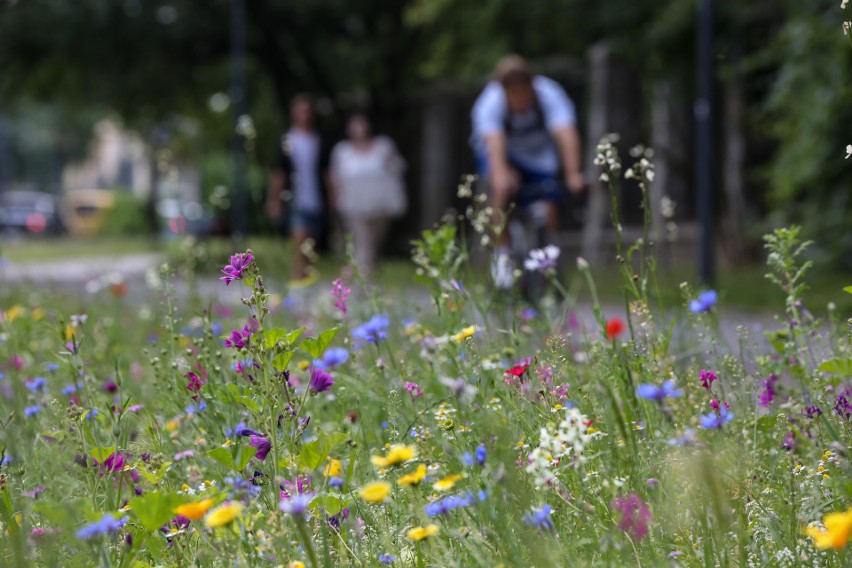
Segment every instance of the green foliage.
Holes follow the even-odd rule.
[[[112,192],[115,200],[113,208],[105,215],[101,233],[105,236],[135,236],[148,234],[149,230],[146,215],[146,202],[128,191],[119,189]]]

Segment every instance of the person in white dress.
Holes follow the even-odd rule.
[[[385,136],[373,136],[371,121],[364,114],[355,114],[348,119],[346,128],[347,138],[333,148],[330,161],[331,203],[341,216],[347,233],[351,235],[355,259],[364,275],[368,275],[376,268],[379,252],[391,220],[404,214],[407,208],[407,198],[403,176],[406,165],[392,140]]]

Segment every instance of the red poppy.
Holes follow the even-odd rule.
[[[510,374],[519,377],[523,376],[529,368],[529,363],[524,365],[519,365],[511,368],[505,371],[505,374]]]
[[[620,318],[616,316],[608,319],[606,323],[606,334],[608,339],[613,340],[624,332],[626,328],[625,322]]]

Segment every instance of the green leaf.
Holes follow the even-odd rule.
[[[132,498],[129,503],[132,511],[134,515],[145,529],[152,532],[157,530],[175,516],[174,508],[181,504],[185,501],[184,497],[171,493],[157,493],[155,492]]]
[[[209,456],[222,465],[230,469],[238,471],[242,471],[251,459],[256,454],[257,449],[251,446],[245,446],[236,444],[230,447],[220,446],[208,452]]]
[[[272,361],[272,365],[277,371],[282,373],[286,370],[289,363],[292,360],[294,353],[293,351],[287,351],[277,355]]]
[[[843,288],[843,291],[848,292],[846,293],[852,294],[852,286],[847,286]]]
[[[257,403],[252,399],[246,396],[239,395],[234,397],[236,401],[242,404],[254,412],[254,413],[258,414],[260,413],[260,409]]]
[[[344,442],[348,439],[348,435],[341,433],[335,433],[330,435],[322,436],[314,441],[307,444],[303,445],[299,455],[299,462],[301,467],[307,470],[312,471],[324,463],[332,451],[340,444]]]
[[[308,338],[299,346],[303,349],[314,359],[319,358],[325,351],[331,343],[339,331],[340,327],[333,327],[323,332],[315,338]]]
[[[116,449],[114,445],[109,447],[100,447],[90,450],[89,455],[95,460],[99,463],[103,463],[110,455],[114,454]]]
[[[265,349],[269,350],[276,346],[279,342],[283,343],[288,347],[292,345],[305,332],[305,328],[299,328],[295,330],[288,330],[284,328],[271,328],[263,331],[263,344]]]
[[[852,359],[848,358],[836,358],[824,362],[818,366],[818,370],[823,372],[837,374],[849,377],[852,376]]]
[[[165,462],[157,471],[149,471],[143,466],[138,467],[139,472],[150,484],[157,485],[162,481],[169,468],[172,464],[172,462]]]
[[[329,515],[336,515],[344,508],[351,505],[353,500],[340,495],[330,494],[319,494],[310,502],[309,507],[315,514],[319,514],[323,509]]]

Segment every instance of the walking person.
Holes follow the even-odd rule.
[[[364,275],[369,275],[377,267],[378,255],[391,220],[404,214],[407,208],[407,199],[403,177],[406,165],[392,140],[385,136],[375,136],[369,119],[364,114],[355,114],[348,119],[346,127],[347,139],[340,142],[333,148],[330,161],[331,203],[343,219],[345,229],[352,238],[355,259]]]
[[[494,79],[487,84],[472,108],[472,144],[477,160],[480,177],[486,181],[490,194],[490,204],[495,213],[494,219],[497,224],[512,202],[522,206],[533,199],[547,201],[547,231],[552,236],[558,229],[558,206],[563,200],[565,187],[575,195],[583,191],[584,181],[581,171],[581,150],[573,102],[557,82],[541,75],[533,74],[527,61],[518,55],[509,55],[498,63]],[[508,234],[504,231],[500,236],[491,267],[492,280],[498,288],[510,288],[514,281],[514,267],[508,251]],[[553,188],[545,195],[525,196],[525,188],[535,184]]]
[[[312,276],[313,249],[316,245],[324,240],[327,228],[328,204],[327,184],[328,156],[327,146],[315,126],[315,114],[313,100],[307,95],[298,95],[292,100],[290,110],[291,127],[281,137],[278,168],[271,173],[266,205],[269,218],[281,220],[284,208],[285,188],[290,190],[290,226],[296,249],[292,269],[293,279],[297,282],[304,282]]]

